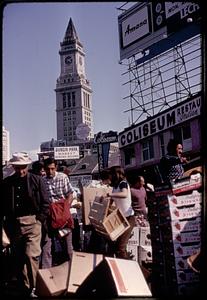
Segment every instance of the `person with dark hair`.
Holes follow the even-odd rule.
[[[182,144],[174,139],[170,139],[167,146],[167,154],[163,157],[161,158],[160,165],[160,171],[164,182],[170,182],[170,181],[182,178],[184,176],[184,172],[183,163],[187,163],[187,159],[183,155],[183,148]]]
[[[44,162],[44,166],[46,174],[44,178],[46,183],[49,195],[49,199],[51,203],[60,201],[62,199],[69,202],[69,206],[70,208],[73,198],[73,193],[74,191],[67,175],[61,172],[57,172],[57,162],[52,158],[47,158]],[[58,236],[57,230],[53,230],[51,227],[48,233],[45,238],[44,245],[42,249],[42,268],[48,268],[52,267],[53,262],[52,255],[52,239]],[[69,259],[71,259],[73,250],[72,241],[72,232],[70,227],[66,229],[67,234],[63,236],[60,240],[64,246],[66,243],[67,254]]]
[[[101,184],[102,183],[104,185],[110,185],[111,183],[111,181],[112,177],[111,172],[109,168],[105,169],[103,169],[100,173]]]
[[[134,175],[134,178],[132,178],[131,188],[132,206],[134,210],[135,214],[135,216],[142,218],[143,216],[146,220],[147,216],[147,212],[146,203],[147,195],[145,187],[145,181],[143,176]]]
[[[135,225],[135,222],[134,211],[132,207],[132,204],[130,188],[125,176],[124,170],[122,167],[118,166],[114,166],[110,168],[111,178],[111,185],[113,188],[112,192],[107,195],[112,198],[112,199],[115,203],[116,207],[121,211],[128,221],[130,225],[130,227],[120,236],[116,240],[113,245],[115,254],[117,258],[119,258],[128,259],[129,257],[127,253],[126,247],[132,231]]]
[[[32,167],[31,172],[34,174],[41,176],[45,176],[46,174],[44,167],[44,163],[38,160],[39,161],[36,161],[32,163]]]

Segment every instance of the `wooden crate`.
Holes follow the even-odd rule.
[[[98,196],[105,196],[108,194],[106,193],[111,193],[112,189],[111,187],[106,188],[106,187],[97,188],[93,187],[83,187],[82,191],[83,197],[83,208],[82,206],[83,212],[83,221],[84,225],[89,225],[90,223],[90,221],[88,217],[93,203],[97,195]]]
[[[112,206],[110,206],[110,200],[112,200],[108,197],[96,197],[91,208],[89,215],[90,223],[94,226],[95,230],[106,236],[108,238],[113,241],[115,240],[128,229],[130,225],[125,217],[119,209]]]

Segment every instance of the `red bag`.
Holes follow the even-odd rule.
[[[72,217],[70,211],[70,206],[68,201],[64,199],[61,199],[60,201],[54,202],[50,204],[50,214],[51,224],[52,228],[57,229],[63,228],[65,227],[69,228],[73,228],[74,226]]]

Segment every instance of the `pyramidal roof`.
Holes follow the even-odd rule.
[[[73,23],[72,19],[70,18],[65,34],[64,38],[64,42],[66,42],[74,40],[79,40],[76,30]]]

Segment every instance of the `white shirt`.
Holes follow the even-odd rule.
[[[131,195],[130,188],[127,182],[127,181],[124,180],[120,182],[117,188],[113,188],[112,193],[112,198],[114,201],[116,205],[116,207],[120,209],[120,210],[124,215],[126,217],[134,215],[134,211],[131,205],[132,201],[131,199]],[[127,197],[123,198],[113,197],[113,193],[117,192],[121,192],[123,188],[127,188],[128,193]]]

